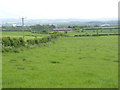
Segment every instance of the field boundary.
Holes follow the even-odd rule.
[[[120,34],[94,34],[92,35],[74,35],[74,37],[78,37],[89,36],[109,36],[116,35],[120,35]]]

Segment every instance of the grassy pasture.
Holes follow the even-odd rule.
[[[71,36],[78,35],[83,35],[88,34],[92,35],[93,34],[97,34],[96,30],[84,30],[84,32],[76,32],[74,31],[70,32],[72,31],[68,32],[68,35],[73,35]],[[49,35],[47,34],[40,34],[28,32],[24,32],[25,37],[25,40],[29,39],[33,39],[36,35],[38,38],[41,38]],[[13,37],[22,37],[23,33],[23,32],[19,32],[15,31],[11,32],[7,31],[8,32],[2,32],[2,37],[8,37],[6,36]],[[109,30],[111,29],[107,30],[104,29],[100,30],[102,29],[98,29],[99,34],[113,34],[118,33],[118,29],[113,29]],[[64,32],[63,31],[63,33],[64,33]]]
[[[24,36],[25,40],[32,39],[34,39],[37,35],[37,38],[41,38],[49,35],[47,34],[40,34],[28,32],[24,32]],[[8,32],[2,32],[2,37],[9,37],[14,38],[12,37],[17,38],[18,38],[23,36],[23,32],[19,32],[15,31],[11,32],[7,31]]]
[[[54,44],[51,44],[47,46],[43,47],[38,47],[26,50],[19,53],[10,53],[12,52],[4,53],[2,54],[3,72],[2,71],[3,88],[55,88],[105,88],[117,88],[118,86],[118,36],[103,36],[99,37],[62,37],[57,39]]]
[[[71,36],[78,35],[83,35],[88,34],[92,35],[93,34],[97,34],[97,31],[95,30],[84,30],[84,32],[79,32],[71,31],[73,32],[68,32],[68,35],[73,35]],[[98,33],[101,34],[114,34],[118,33],[118,29],[113,29],[109,30],[111,29],[107,30],[103,29],[98,29]]]

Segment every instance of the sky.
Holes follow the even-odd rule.
[[[1,0],[0,3],[0,18],[21,18],[22,16],[31,19],[66,19],[70,18],[75,19],[93,19],[108,18],[113,19],[118,17],[118,1],[120,0]]]

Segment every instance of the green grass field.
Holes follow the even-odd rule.
[[[30,49],[22,51],[19,53],[14,53],[10,52],[4,53],[2,55],[3,70],[2,75],[2,80],[3,88],[117,88],[118,86],[118,36],[103,36],[98,37],[62,37],[55,40],[55,43],[50,44],[47,46],[41,47],[37,47]]]
[[[2,32],[2,37],[7,37],[16,38],[23,37],[23,32],[19,32],[15,31],[11,32],[7,31],[8,32]],[[28,32],[24,32],[24,34],[25,40],[32,39],[34,39],[37,35],[37,38],[41,38],[49,35],[47,34],[40,34]]]
[[[97,34],[97,31],[95,30],[84,30],[84,32],[79,32],[71,31],[73,32],[68,32],[68,35],[73,35],[71,36],[78,35],[83,35],[87,34],[92,35],[93,34]],[[118,33],[118,29],[107,30],[103,29],[102,30],[98,29],[98,33],[101,34],[114,34]]]

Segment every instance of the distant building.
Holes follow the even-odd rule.
[[[102,27],[110,26],[110,24],[102,24],[104,25],[99,25]]]
[[[18,25],[16,24],[12,24],[13,27],[16,27]]]
[[[53,29],[52,31],[64,32],[65,31],[72,31],[72,28],[62,28],[64,29],[60,28],[62,29],[58,28],[60,29]]]

